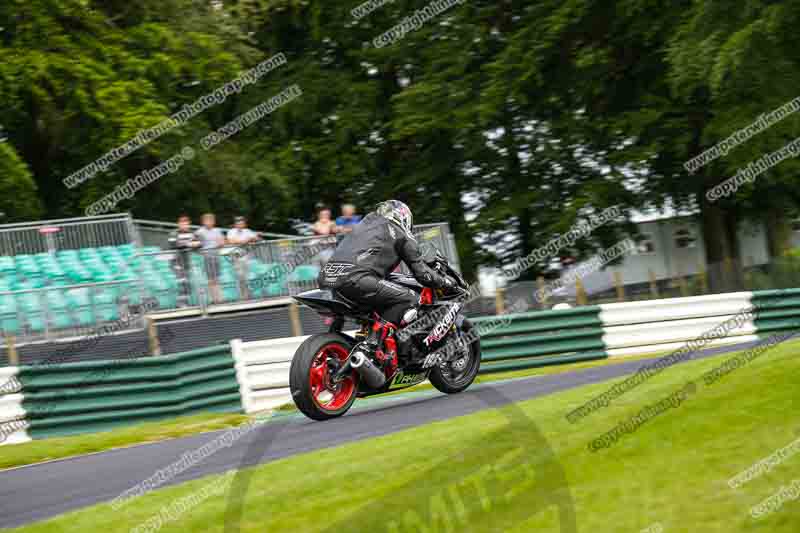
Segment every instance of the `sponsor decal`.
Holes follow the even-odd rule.
[[[441,321],[435,326],[430,334],[423,341],[425,345],[429,347],[432,344],[441,340],[449,331],[453,325],[460,309],[460,305],[452,305]]]
[[[427,378],[427,372],[415,373],[405,375],[403,371],[399,371],[393,380],[389,388],[402,387],[406,387],[414,385],[419,383],[423,381]]]
[[[437,352],[428,355],[423,363],[423,368],[429,368],[437,364],[441,359],[441,354]]]

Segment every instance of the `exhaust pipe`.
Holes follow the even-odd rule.
[[[349,360],[350,366],[356,370],[360,376],[369,387],[373,389],[380,389],[386,382],[386,378],[383,372],[369,359],[360,351],[356,351],[351,355]]]

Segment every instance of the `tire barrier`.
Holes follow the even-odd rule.
[[[255,413],[290,402],[289,373],[291,359],[306,336],[250,342],[234,339],[228,345],[165,356],[122,360],[0,368],[0,443],[13,443],[53,436],[105,430],[120,425],[204,411],[214,411]],[[540,311],[471,319],[480,335],[482,352],[481,374],[617,357],[681,350],[683,354],[724,344],[748,343],[773,334],[800,331],[800,288],[588,306],[564,310]]]
[[[21,385],[23,394],[0,397],[0,402],[9,397],[22,396],[19,403],[23,411],[26,435],[15,435],[14,442],[20,442],[27,437],[34,439],[101,431],[123,425],[209,411],[222,412],[242,412],[241,397],[229,346],[220,346],[165,356],[119,360],[19,367],[14,377]],[[14,413],[13,403],[0,408],[3,418]]]
[[[600,359],[607,357],[603,340],[604,332],[600,316],[601,308],[597,306],[586,306],[565,310],[541,311],[471,319],[477,328],[481,341],[482,360],[480,373],[489,373]]]

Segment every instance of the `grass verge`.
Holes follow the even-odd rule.
[[[123,447],[190,435],[237,426],[251,419],[242,414],[228,414],[210,413],[179,417],[171,420],[144,423],[115,429],[110,431],[96,433],[36,440],[27,443],[4,446],[0,448],[0,469],[8,468],[79,455],[93,453]]]

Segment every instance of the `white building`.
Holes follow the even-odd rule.
[[[614,273],[620,273],[624,285],[649,283],[652,272],[656,280],[662,280],[697,274],[701,270],[708,271],[701,227],[696,215],[691,213],[679,213],[669,209],[665,211],[635,212],[632,219],[642,237],[636,252],[628,255],[618,264],[611,265],[601,271],[584,277],[582,281],[589,295],[614,288]],[[740,226],[738,233],[743,268],[765,264],[770,261],[765,224],[758,222],[743,222]],[[496,287],[506,285],[496,269],[487,269],[481,273],[481,284],[485,294],[492,294]],[[800,247],[800,219],[793,226],[793,245]],[[574,295],[575,287],[565,288],[566,293]]]

